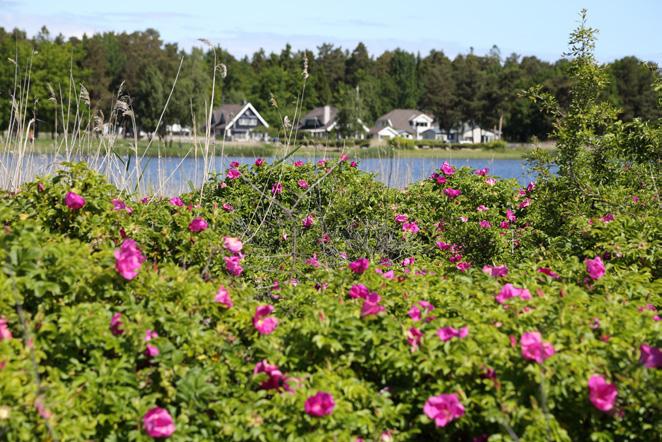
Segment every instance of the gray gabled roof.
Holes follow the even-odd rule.
[[[211,127],[217,129],[224,129],[229,126],[233,125],[235,120],[242,114],[250,109],[264,126],[268,128],[268,124],[250,102],[242,104],[225,104],[213,110],[212,115],[212,122]]]
[[[242,110],[245,105],[241,104],[223,104],[223,105],[213,110],[212,117],[212,127],[220,129],[224,129],[226,124],[233,120],[238,113]]]
[[[399,131],[406,131],[412,133],[414,132],[412,127],[410,126],[409,121],[421,115],[425,115],[431,118],[431,116],[421,111],[413,109],[395,109],[378,118],[376,122],[384,121],[391,125],[390,126]],[[379,126],[377,122],[375,126]]]
[[[328,106],[329,114],[325,121],[325,106],[315,108],[302,117],[300,121],[300,129],[310,129],[325,130],[334,124],[337,116],[337,108],[332,106]],[[305,127],[306,120],[313,120],[317,122],[313,127]]]

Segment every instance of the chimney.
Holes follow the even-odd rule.
[[[323,125],[327,125],[329,123],[330,117],[330,107],[329,105],[325,105],[323,109],[323,119],[322,123]]]

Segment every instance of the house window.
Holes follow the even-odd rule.
[[[243,117],[238,120],[238,124],[242,126],[257,126],[257,119],[253,118],[252,118]]]

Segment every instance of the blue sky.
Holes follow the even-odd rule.
[[[250,54],[261,47],[268,51],[279,51],[288,41],[295,49],[314,48],[324,42],[330,42],[351,49],[362,40],[373,54],[398,47],[426,54],[431,49],[442,49],[450,56],[467,52],[472,46],[477,54],[486,53],[493,44],[498,45],[503,55],[513,52],[554,60],[559,58],[567,46],[568,34],[577,24],[579,10],[585,6],[589,11],[589,24],[600,29],[596,54],[601,61],[609,61],[627,55],[633,55],[662,64],[662,0],[557,0],[551,1],[529,0],[412,0],[405,1],[341,0],[233,0],[120,0],[104,1],[82,0],[0,0],[0,26],[7,28],[18,27],[33,35],[44,23],[53,34],[62,33],[67,36],[104,31],[135,31],[152,27],[158,30],[165,41],[179,43],[184,49],[198,44],[197,39],[203,37],[226,48],[237,56]]]

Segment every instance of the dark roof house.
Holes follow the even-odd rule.
[[[214,136],[223,136],[228,140],[258,140],[264,138],[266,132],[262,131],[255,131],[258,127],[269,128],[268,124],[253,106],[250,102],[243,104],[225,104],[213,110],[211,122],[211,131]]]
[[[338,109],[332,106],[327,105],[315,108],[306,114],[301,120],[298,129],[313,136],[321,136],[329,133],[338,128],[338,123],[337,119],[338,115]],[[357,119],[358,125],[364,132],[355,134],[355,138],[363,138],[368,129],[359,118]]]
[[[312,133],[321,132],[330,132],[336,126],[337,108],[327,105],[315,108],[308,113],[301,119],[301,123],[298,129]]]

